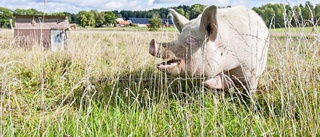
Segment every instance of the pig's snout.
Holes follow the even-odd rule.
[[[152,56],[156,56],[156,55],[158,51],[158,45],[153,38],[150,43],[149,52]]]

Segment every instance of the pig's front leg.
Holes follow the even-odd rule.
[[[204,82],[204,85],[209,88],[214,89],[222,89],[222,90],[230,88],[231,84],[231,81],[228,79],[226,75],[223,74],[220,74],[216,75],[216,76],[209,79]]]

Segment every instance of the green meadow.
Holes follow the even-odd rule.
[[[84,29],[72,31],[66,50],[56,51],[43,50],[39,44],[25,46],[17,45],[10,30],[0,30],[0,136],[133,136],[320,136],[320,129],[320,77],[319,28],[312,32],[313,37],[309,38],[312,28],[289,28],[300,33],[300,37],[293,37],[294,33],[286,33],[285,29],[270,30],[271,34],[267,68],[260,79],[257,92],[253,94],[246,94],[246,90],[234,88],[227,91],[219,91],[205,88],[202,83],[203,79],[199,78],[173,78],[158,71],[154,66],[162,61],[153,57],[148,53],[149,43],[152,38],[161,41],[171,41],[178,38],[178,33],[170,28],[164,28],[154,32],[143,30],[110,30],[111,28],[103,29]]]

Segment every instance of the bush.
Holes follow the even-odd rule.
[[[149,21],[150,25],[150,29],[148,30],[153,31],[157,31],[157,29],[161,27],[162,23],[162,21],[158,16],[154,15]]]
[[[139,26],[135,23],[131,23],[131,26],[133,27],[137,27]]]

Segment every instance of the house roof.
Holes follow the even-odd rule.
[[[149,24],[149,19],[151,18],[130,18],[131,22],[137,24]]]
[[[150,18],[130,18],[131,22],[137,24],[149,24],[149,22]],[[173,21],[170,19],[162,19],[163,24],[167,24],[165,23],[168,22],[170,26],[171,25],[173,24]]]
[[[173,25],[173,21],[170,19],[162,19],[163,24],[166,24],[168,21],[169,25]]]
[[[119,21],[120,26],[121,25],[126,25],[131,23],[128,21]]]

